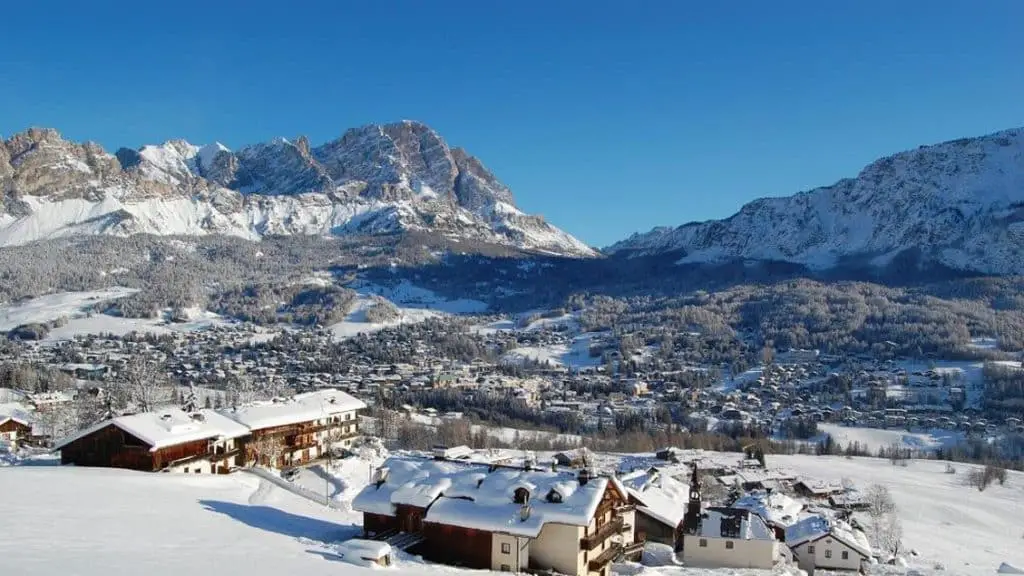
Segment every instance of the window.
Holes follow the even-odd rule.
[[[190,470],[189,467],[185,467],[184,469],[184,473],[188,474]]]
[[[350,420],[352,419],[352,415],[351,413],[347,413],[345,416],[345,420]]]
[[[849,552],[847,551],[842,551],[841,554],[841,558],[844,560],[848,560],[849,558]]]
[[[832,558],[832,551],[827,549],[825,552],[825,557],[828,558]]]
[[[501,553],[507,555],[511,553],[510,544],[508,543],[502,543],[501,546]]]
[[[815,554],[815,547],[813,546],[808,546],[807,549],[808,554]]]
[[[510,572],[511,570],[510,566],[506,564],[502,564],[500,568],[501,571],[504,572]]]
[[[730,550],[734,548],[734,542],[732,541],[727,540],[725,544],[726,549],[730,549]]]
[[[706,548],[708,544],[707,539],[703,539],[703,538],[699,540],[699,547]]]

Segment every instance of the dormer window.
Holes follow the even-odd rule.
[[[554,489],[551,489],[548,493],[546,497],[547,502],[554,503],[558,504],[563,502],[563,497],[561,493]]]
[[[514,503],[519,504],[526,504],[529,500],[530,494],[528,489],[523,487],[515,489],[513,495],[513,499]]]

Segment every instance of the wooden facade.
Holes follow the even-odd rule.
[[[61,448],[61,463],[81,466],[123,468],[142,471],[159,471],[171,466],[182,466],[193,462],[218,459],[221,464],[212,463],[212,469],[220,473],[228,473],[234,454],[223,450],[212,450],[210,440],[206,439],[187,442],[151,451],[151,446],[114,425],[110,424],[71,442]]]
[[[0,439],[19,440],[26,439],[31,436],[32,429],[30,425],[24,424],[12,418],[9,418],[0,424]]]
[[[363,513],[363,524],[364,536],[373,537],[386,532],[396,531],[400,531],[400,524],[397,517],[371,513]]]
[[[422,524],[422,534],[426,540],[426,544],[421,551],[424,557],[432,561],[469,568],[490,570],[492,566],[491,559],[493,534],[488,531],[427,522]]]
[[[245,462],[280,468],[290,465],[303,464],[320,457],[329,449],[329,441],[341,441],[354,438],[358,435],[357,419],[353,418],[349,420],[333,419],[325,424],[319,424],[315,421],[310,421],[253,430],[245,447]],[[278,455],[273,463],[267,453],[260,454],[265,442],[274,442]]]

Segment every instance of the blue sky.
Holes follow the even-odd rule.
[[[110,150],[182,137],[199,144],[218,140],[234,148],[278,136],[308,135],[315,144],[337,137],[349,126],[409,118],[430,123],[452,144],[469,149],[511,186],[520,205],[599,247],[654,226],[725,217],[756,197],[786,195],[851,176],[876,157],[924,144],[1024,125],[1024,1],[913,0],[692,2],[683,0],[482,2],[478,0],[406,0],[363,2],[202,2],[31,1],[0,7],[0,134],[9,135],[32,125],[56,127],[69,138],[97,140]]]

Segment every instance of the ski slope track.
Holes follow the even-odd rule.
[[[982,137],[963,139],[920,148],[881,159],[864,168],[857,177],[788,197],[759,199],[748,204],[729,219],[681,225],[676,228],[657,228],[647,233],[635,235],[608,248],[607,252],[637,255],[680,253],[679,263],[713,263],[740,260],[791,262],[819,270],[843,266],[885,268],[907,255],[914,263],[985,274],[1024,274],[1024,129],[1013,129]]]
[[[293,141],[282,138],[232,151],[220,143],[198,146],[180,139],[109,154],[96,144],[70,142],[53,129],[30,129],[0,142],[0,247],[77,235],[229,235],[255,240],[271,235],[303,235],[390,234],[415,231],[432,233],[454,240],[485,242],[543,254],[576,257],[595,257],[598,252],[538,216],[525,214],[515,207],[511,191],[476,159],[460,149],[450,147],[436,132],[421,123],[406,121],[393,124],[367,126],[347,131],[341,138],[313,148],[303,136]]]

